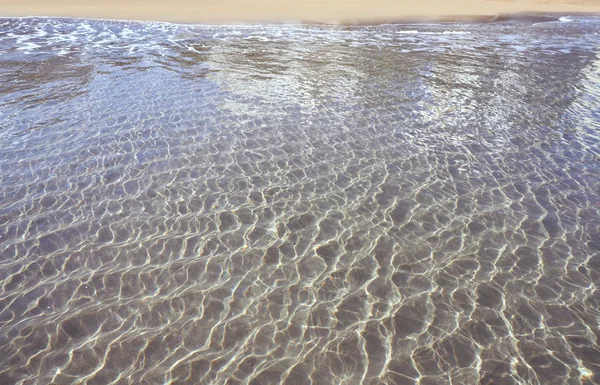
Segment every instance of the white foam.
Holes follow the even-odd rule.
[[[408,30],[400,30],[402,31],[397,31],[397,33],[402,34],[408,34],[429,35],[467,35],[472,33],[468,31],[455,31],[453,30],[437,32],[433,31],[428,31]]]
[[[16,49],[18,50],[22,50],[27,51],[34,50],[38,48],[41,48],[41,46],[32,42],[24,42],[20,44],[22,44],[23,45]]]
[[[468,35],[472,33],[468,31],[445,31],[440,34],[445,34],[462,35]]]
[[[85,32],[89,32],[93,33],[97,31],[91,26],[91,25],[86,22],[79,24],[77,29],[82,31]]]
[[[131,37],[135,35],[134,31],[129,28],[124,28],[121,32],[121,37],[122,37],[126,38]]]
[[[38,29],[37,32],[36,36],[39,37],[44,37],[48,35],[48,33],[42,29]]]
[[[567,16],[564,16],[559,18],[559,21],[565,23],[574,21],[571,17]]]

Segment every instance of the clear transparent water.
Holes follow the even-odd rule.
[[[0,384],[600,384],[600,88],[600,19],[571,17],[571,22],[512,21],[493,24],[387,25],[370,27],[250,26],[220,27],[145,23],[24,18],[0,20]]]

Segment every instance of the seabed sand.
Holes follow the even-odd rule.
[[[573,14],[588,13],[600,13],[600,0],[412,0],[219,0],[56,0],[0,0],[0,16],[47,16],[116,19],[147,20],[198,23],[233,23],[278,22],[333,23],[370,23],[404,21],[410,21],[491,20],[497,14],[542,13]]]

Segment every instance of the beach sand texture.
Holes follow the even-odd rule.
[[[173,0],[169,1],[157,0],[62,0],[58,1],[38,0],[0,0],[0,16],[50,16],[117,19],[151,20],[179,22],[216,23],[241,22],[311,22],[334,23],[342,22],[351,23],[388,22],[408,20],[438,20],[447,18],[474,17],[488,17],[503,13],[520,13],[524,12],[547,13],[600,13],[600,0],[506,0],[502,1],[488,0],[375,0],[371,1],[347,0],[250,0]]]

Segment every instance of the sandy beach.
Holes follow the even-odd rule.
[[[446,20],[466,18],[489,18],[499,14],[532,13],[557,13],[561,14],[600,13],[600,0],[506,0],[502,1],[488,0],[423,0],[416,2],[412,0],[378,0],[374,1],[342,0],[324,1],[310,0],[302,1],[290,0],[174,0],[167,2],[156,0],[106,0],[102,1],[66,0],[48,2],[44,0],[0,0],[0,16],[44,16],[144,20],[197,23],[295,22],[349,23],[391,22],[409,20]]]

